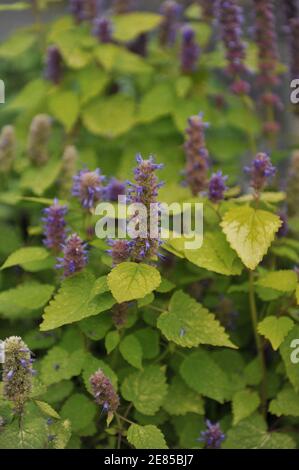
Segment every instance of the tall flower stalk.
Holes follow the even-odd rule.
[[[166,0],[162,5],[160,9],[163,19],[160,26],[159,35],[160,43],[162,46],[166,46],[171,47],[175,42],[177,35],[178,28],[181,15],[182,11],[182,7],[176,2],[172,0]]]
[[[34,117],[31,123],[28,140],[28,151],[29,157],[32,163],[37,166],[41,166],[48,162],[49,156],[48,149],[48,145],[51,134],[52,126],[52,121],[49,115],[43,114],[39,114]]]

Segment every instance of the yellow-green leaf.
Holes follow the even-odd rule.
[[[237,392],[233,397],[232,402],[233,419],[233,423],[236,424],[243,419],[247,418],[249,416],[254,413],[258,407],[260,403],[260,399],[258,393],[249,389],[245,389]]]
[[[147,32],[152,30],[158,26],[162,20],[162,16],[154,13],[144,12],[135,12],[124,15],[120,15],[113,18],[113,24],[115,28],[114,34],[114,38],[120,41],[126,42],[136,38],[139,34]]]
[[[66,132],[70,131],[74,125],[78,117],[79,113],[79,100],[76,94],[70,91],[61,91],[49,96],[48,103],[50,112],[65,128]]]
[[[258,324],[258,330],[260,334],[264,336],[270,341],[272,346],[274,350],[277,350],[282,343],[284,339],[293,327],[294,323],[290,318],[286,317],[282,317],[278,318],[274,316],[268,316]]]
[[[165,441],[163,434],[157,426],[151,425],[142,426],[137,424],[133,424],[128,428],[127,438],[130,444],[131,444],[137,449],[166,449],[168,448]]]
[[[297,276],[294,270],[281,270],[280,271],[270,272],[258,280],[257,285],[263,287],[272,289],[277,290],[281,292],[290,292],[295,291],[297,284]]]
[[[38,261],[42,260],[48,257],[49,255],[46,249],[39,247],[25,247],[19,249],[10,255],[4,263],[0,269],[5,269],[17,265],[22,265],[29,262]]]

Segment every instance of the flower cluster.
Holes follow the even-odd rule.
[[[56,46],[50,46],[47,51],[46,65],[45,70],[45,78],[55,84],[59,83],[62,77],[62,58],[61,54],[59,50]]]
[[[111,255],[113,267],[120,263],[126,261],[130,258],[133,243],[134,242],[123,239],[118,239],[114,240],[108,240],[108,244],[111,248],[106,251]]]
[[[87,169],[82,169],[78,174],[74,176],[73,181],[74,181],[73,185],[72,194],[78,198],[83,208],[90,209],[94,207],[95,203],[101,200],[103,193],[103,187],[102,183],[104,179],[104,176],[102,176],[99,169],[97,169],[94,171],[90,171]]]
[[[295,18],[296,18],[298,11],[298,4],[297,0],[283,0],[283,5],[285,12],[286,17],[288,22]]]
[[[62,246],[66,239],[66,227],[65,216],[67,212],[67,207],[59,204],[57,199],[55,199],[53,205],[43,210],[45,216],[42,220],[44,223],[44,244],[54,252],[57,253],[61,250]]]
[[[292,156],[287,183],[287,201],[288,213],[291,217],[299,214],[299,151],[295,151]]]
[[[192,73],[196,68],[200,53],[200,48],[196,42],[195,33],[191,26],[185,25],[182,29],[182,35],[181,58],[181,68],[183,73]]]
[[[273,177],[276,173],[276,168],[272,164],[270,158],[267,154],[263,153],[258,153],[250,166],[245,167],[244,170],[251,178],[251,186],[257,194],[265,187],[269,179]]]
[[[90,382],[92,389],[92,393],[95,399],[96,403],[102,406],[104,411],[109,412],[115,412],[119,406],[119,398],[111,382],[105,375],[101,369],[98,369],[90,378]]]
[[[77,23],[79,23],[85,20],[89,20],[95,17],[97,13],[99,0],[70,0],[69,3],[69,10],[72,15],[73,15],[74,19]]]
[[[16,413],[22,413],[24,405],[30,395],[32,384],[32,377],[35,373],[32,367],[33,360],[30,351],[27,346],[20,337],[12,336],[5,340],[4,344],[5,350],[5,361],[3,367],[3,381],[4,387],[3,392],[6,399],[13,402]]]
[[[234,81],[231,88],[235,94],[247,94],[250,89],[250,85],[239,77],[247,70],[244,64],[245,54],[245,46],[242,40],[242,36],[243,14],[241,6],[237,4],[236,0],[220,0],[219,6],[220,10],[220,21],[222,28],[222,37],[226,50],[226,56],[228,63],[227,71]]]
[[[222,171],[218,171],[217,173],[213,173],[209,181],[208,190],[208,199],[214,203],[217,203],[224,199],[224,194],[227,189],[227,187],[225,183],[228,177],[227,176],[223,176]]]
[[[45,114],[39,114],[33,118],[30,128],[28,140],[28,153],[31,160],[33,164],[37,166],[41,166],[47,163],[49,157],[47,148],[49,140],[51,134],[52,122],[51,118]]]
[[[176,2],[172,0],[166,0],[162,5],[160,10],[162,15],[163,15],[163,19],[160,28],[159,37],[160,35],[160,41],[161,45],[166,46],[172,46],[175,42],[180,18],[182,10],[182,7]]]
[[[101,43],[108,43],[112,41],[112,37],[113,29],[112,23],[110,19],[106,17],[102,16],[95,19],[93,23],[93,35],[97,37]]]
[[[290,23],[291,45],[291,78],[294,79],[299,79],[299,17],[298,17],[291,19]]]
[[[71,145],[67,145],[64,150],[62,158],[62,163],[61,174],[62,176],[60,180],[60,187],[62,195],[68,195],[72,187],[73,182],[73,178],[76,172],[77,165],[78,159],[78,152],[75,146]]]
[[[63,277],[65,278],[83,270],[86,265],[88,260],[87,253],[86,245],[77,234],[72,234],[66,241],[62,247],[63,257],[57,258],[57,262],[56,269],[63,269]]]
[[[212,424],[210,420],[206,420],[206,426],[207,426],[206,430],[201,432],[201,437],[197,440],[204,442],[206,450],[207,449],[218,449],[220,448],[222,443],[225,439],[225,435],[222,431],[220,427],[219,423]]]
[[[15,131],[13,126],[8,125],[3,127],[0,136],[0,173],[2,172],[4,173],[9,172],[12,168],[13,163],[15,158],[16,146],[16,142]]]
[[[191,116],[188,121],[189,127],[186,129],[187,139],[184,145],[186,160],[185,174],[186,182],[190,188],[194,196],[206,188],[207,180],[207,173],[209,166],[209,155],[205,141],[205,129],[207,128],[208,124],[204,122],[202,114]]]
[[[104,189],[104,196],[105,200],[109,201],[114,202],[118,201],[118,196],[125,195],[126,193],[126,184],[113,177],[110,180],[106,187]]]

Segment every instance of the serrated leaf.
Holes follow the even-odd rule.
[[[163,403],[163,407],[169,414],[178,416],[181,415],[185,415],[190,412],[191,413],[204,414],[204,405],[202,397],[198,394],[189,388],[185,383],[180,377],[176,376],[171,383],[169,387],[168,392]]]
[[[115,330],[115,331],[108,332],[105,338],[105,347],[107,351],[107,354],[110,354],[116,347],[119,344],[120,338],[119,332]]]
[[[115,39],[126,42],[132,40],[142,33],[148,32],[154,29],[160,24],[162,20],[162,16],[155,13],[145,12],[135,12],[124,15],[120,15],[113,18],[113,24],[115,28],[114,35],[113,35]]]
[[[73,432],[77,432],[83,429],[90,424],[90,423],[95,417],[97,410],[97,405],[93,402],[83,394],[75,393],[67,399],[62,408],[60,412],[61,413],[61,417],[70,420]]]
[[[176,291],[171,299],[168,312],[163,313],[158,317],[157,326],[168,340],[174,342],[183,347],[195,347],[201,344],[207,344],[215,346],[225,346],[234,348],[236,347],[230,340],[224,329],[214,315],[212,314],[188,295],[181,291]]]
[[[60,417],[59,415],[53,407],[52,409],[52,406],[45,402],[37,400],[35,400],[35,402],[39,409],[46,415],[56,419],[60,419]]]
[[[115,299],[120,303],[145,297],[148,294],[160,285],[161,281],[160,273],[153,267],[142,263],[124,262],[115,267],[108,276],[108,285]]]
[[[72,353],[70,353],[64,349],[63,349],[58,346],[56,346],[49,350],[47,354],[42,360],[40,364],[40,377],[44,384],[49,385],[65,380],[70,379],[71,377],[79,375],[82,369],[85,358],[85,354],[83,350],[79,350]]]
[[[139,368],[137,369],[142,369],[142,348],[140,342],[134,334],[130,334],[124,338],[121,342],[119,346],[119,350],[126,361],[134,367]]]
[[[141,426],[137,424],[132,424],[129,428],[127,434],[127,438],[129,443],[133,445],[137,449],[166,449],[168,448],[165,441],[163,434],[157,426],[151,425]]]
[[[293,327],[294,323],[290,318],[286,317],[279,317],[279,318],[272,316],[268,316],[262,321],[258,325],[258,332],[269,340],[274,350],[278,349],[286,336]]]
[[[0,293],[0,311],[3,316],[10,319],[24,318],[27,313],[41,308],[48,302],[52,295],[54,290],[54,286],[32,282],[27,282],[16,287]]]
[[[233,422],[235,424],[242,420],[246,418],[255,412],[258,407],[260,403],[260,399],[258,393],[248,389],[247,389],[236,392],[234,395],[232,400]]]
[[[38,261],[42,260],[48,257],[49,255],[46,249],[39,247],[25,247],[19,249],[13,253],[6,259],[5,263],[1,266],[1,270],[17,265],[22,265],[29,262]]]
[[[133,403],[134,406],[137,410],[146,415],[154,415],[160,408],[163,402],[167,392],[167,386],[166,382],[165,371],[158,366],[152,365],[145,368],[143,371],[134,373],[126,377],[121,387],[122,396],[128,401]]]
[[[277,397],[270,402],[269,408],[269,412],[279,417],[283,415],[286,416],[290,416],[299,417],[299,393],[296,393],[294,389],[288,385],[278,393]]]
[[[0,433],[0,449],[41,449],[45,448],[47,441],[47,431],[45,419],[41,417],[39,418],[24,417],[22,421],[22,425],[20,427],[18,420],[16,419]]]
[[[228,210],[225,214],[221,223],[221,226],[231,246],[237,253],[243,262],[249,269],[254,270],[262,260],[264,256],[267,252],[282,222],[278,216],[267,211],[255,209],[247,205],[248,206],[235,207]]]
[[[298,362],[294,361],[293,354],[295,351],[296,360],[298,355],[296,351],[292,345],[293,342],[297,343],[297,350],[298,348],[298,344],[297,342],[299,338],[299,325],[295,325],[289,333],[283,342],[280,347],[280,353],[283,359],[286,371],[287,377],[288,377],[296,392],[299,392],[299,371]]]
[[[243,267],[234,250],[230,247],[223,234],[218,232],[205,232],[202,246],[195,250],[185,250],[185,256],[189,261],[198,266],[217,273],[227,275],[236,275],[241,274]]]
[[[230,398],[231,394],[231,385],[228,376],[218,365],[209,354],[209,353],[203,350],[198,350],[185,358],[180,367],[180,374],[190,388],[202,395],[222,403]]]
[[[95,280],[94,276],[88,272],[83,272],[66,279],[62,284],[61,287],[55,297],[45,309],[43,316],[43,322],[40,326],[41,331],[45,331],[54,329],[66,324],[73,323],[94,315],[111,308],[115,302],[108,290],[105,277]]]
[[[283,292],[291,292],[295,290],[297,285],[297,276],[294,270],[290,270],[279,270],[281,271],[269,272],[264,276],[257,281],[257,285],[259,286],[276,290]]]
[[[79,100],[77,95],[70,91],[61,91],[49,96],[48,100],[48,104],[50,112],[65,128],[66,132],[70,132],[77,120],[79,115]]]

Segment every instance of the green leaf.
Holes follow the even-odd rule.
[[[47,92],[48,86],[47,81],[40,79],[36,79],[31,81],[22,88],[20,92],[6,105],[6,109],[13,110],[26,109],[24,110],[33,109],[41,102]]]
[[[5,3],[7,4],[0,5],[0,11],[18,11],[25,10],[31,8],[31,5],[27,2],[14,2],[16,3],[9,4]]]
[[[60,123],[62,123],[66,131],[66,132],[70,132],[77,120],[79,115],[79,100],[77,95],[70,91],[59,91],[54,94],[50,95],[48,99],[48,104],[50,112]]]
[[[233,397],[232,402],[233,419],[233,423],[236,424],[240,421],[246,418],[255,412],[258,407],[260,403],[260,399],[258,393],[249,389],[245,389],[237,392]]]
[[[162,20],[162,16],[154,13],[144,12],[134,12],[124,15],[120,15],[113,18],[113,23],[115,30],[113,36],[116,40],[122,41],[124,42],[131,41],[142,33],[148,32],[158,27]]]
[[[129,428],[127,434],[127,438],[129,443],[133,445],[137,449],[166,449],[168,448],[165,441],[163,434],[157,426],[151,425],[141,426],[137,424],[132,424]]]
[[[200,414],[200,415],[204,414],[204,405],[202,397],[198,394],[189,388],[180,377],[176,376],[171,383],[169,387],[168,392],[163,403],[163,407],[169,414],[174,415],[185,415],[190,412]]]
[[[158,317],[157,326],[168,340],[174,342],[183,347],[195,347],[201,344],[207,344],[215,346],[225,346],[234,348],[236,347],[230,340],[224,329],[214,315],[188,295],[181,291],[176,291],[171,299],[168,312],[163,313]]]
[[[270,402],[269,411],[273,414],[279,417],[283,415],[286,416],[290,416],[299,417],[299,393],[295,392],[293,388],[287,385],[278,393],[277,397]]]
[[[94,52],[96,58],[104,68],[106,71],[116,73],[129,75],[134,74],[148,74],[152,72],[152,68],[144,59],[137,55],[117,45],[113,44],[102,44],[96,47]]]
[[[78,80],[80,88],[80,104],[83,105],[90,101],[93,98],[101,94],[104,90],[109,81],[109,78],[106,73],[94,65],[84,69],[80,70],[78,76]]]
[[[61,417],[65,418],[70,420],[73,432],[77,432],[83,429],[90,424],[90,423],[95,417],[97,410],[96,405],[88,398],[84,394],[76,393],[69,397],[64,404],[61,410]]]
[[[51,424],[50,429],[51,434],[55,436],[55,437],[51,444],[52,444],[52,448],[57,449],[64,449],[66,446],[71,437],[71,424],[69,420],[61,420],[58,422],[54,422],[56,423]]]
[[[149,90],[143,97],[140,104],[138,119],[141,122],[146,123],[151,122],[166,115],[170,114],[175,103],[174,93],[170,83],[159,83]],[[156,104],[159,103],[159,106]]]
[[[288,377],[296,392],[299,392],[299,369],[298,364],[296,360],[298,356],[298,352],[296,355],[296,347],[298,351],[299,327],[299,325],[295,325],[289,333],[280,347],[280,353],[282,357],[285,366],[287,377]],[[295,352],[295,358],[292,357]],[[296,346],[293,346],[293,341]]]
[[[54,329],[66,324],[74,323],[83,319],[100,313],[111,308],[115,302],[108,290],[105,277],[99,279],[95,281],[94,276],[88,272],[83,272],[66,279],[62,284],[61,287],[55,297],[45,309],[43,317],[43,322],[40,326],[41,331],[45,331]]]
[[[70,380],[64,380],[66,381],[61,381],[52,385],[48,386],[46,392],[42,394],[41,398],[45,401],[50,403],[51,404],[55,404],[63,401],[64,400],[72,393],[74,386],[73,382]]]
[[[18,32],[9,37],[7,40],[0,45],[0,58],[10,60],[15,59],[19,56],[23,54],[31,47],[32,47],[35,41],[35,36],[33,33],[26,31],[18,31]]]
[[[249,269],[254,270],[261,261],[268,250],[274,238],[275,234],[281,225],[281,220],[278,216],[267,211],[255,209],[249,206],[233,207],[226,212],[221,223],[224,232],[231,246],[237,253],[243,262]]]
[[[47,354],[42,360],[40,364],[40,377],[44,384],[49,385],[65,380],[69,379],[74,376],[78,376],[82,369],[85,358],[85,353],[81,350],[70,353],[64,349],[58,346],[56,346],[49,350]]]
[[[160,336],[158,331],[148,327],[142,329],[135,331],[134,334],[138,339],[141,345],[142,349],[142,355],[144,359],[152,359],[158,355],[160,350],[159,344],[160,340]]]
[[[185,250],[185,255],[188,260],[199,267],[221,274],[228,275],[240,275],[243,267],[234,250],[229,245],[224,236],[221,232],[205,232],[204,237],[203,244],[200,249],[192,250]]]
[[[41,168],[30,168],[23,173],[21,180],[21,187],[25,189],[30,189],[35,194],[39,196],[43,194],[47,189],[53,185],[57,178],[61,170],[61,161],[50,160],[48,163]]]
[[[138,339],[134,334],[130,334],[123,339],[119,345],[119,349],[124,359],[130,364],[134,367],[139,368],[137,369],[142,369],[142,348],[140,343]]]
[[[227,434],[227,438],[222,445],[222,448],[227,449],[294,449],[295,444],[292,438],[286,434],[275,432],[267,432],[266,424],[261,416],[257,415],[252,416],[243,420],[238,424],[229,430]]]
[[[202,350],[198,350],[185,358],[180,367],[181,376],[189,387],[201,395],[206,396],[221,403],[230,398],[231,394],[231,385],[228,376],[218,365],[213,359],[208,352]]]
[[[96,100],[92,102],[83,110],[82,115],[83,122],[88,131],[96,135],[113,138],[117,137],[129,131],[134,126],[136,121],[135,114],[135,103],[132,98],[118,93],[118,94],[108,97]]]
[[[92,58],[92,54],[89,50],[84,50],[82,46],[82,32],[84,35],[84,32],[77,28],[72,29],[74,30],[68,29],[59,31],[55,36],[55,42],[62,56],[64,61],[68,67],[75,69],[80,69],[85,67],[91,62]]]
[[[156,268],[142,263],[124,262],[115,267],[108,276],[108,285],[115,299],[120,303],[145,297],[146,295],[150,293],[160,285],[161,281],[161,277]]]
[[[269,340],[274,350],[278,349],[286,336],[293,327],[294,323],[290,318],[286,317],[280,317],[278,318],[274,316],[268,316],[262,321],[258,325],[258,332]]]
[[[115,331],[108,332],[105,338],[105,347],[107,351],[107,354],[110,354],[116,347],[119,344],[120,338],[119,332],[115,330]]]
[[[15,419],[9,426],[5,426],[5,428],[0,434],[0,449],[42,449],[46,447],[47,439],[47,434],[46,421],[43,417],[31,418],[27,416],[23,418],[21,427],[19,424],[18,419]]]
[[[294,270],[290,270],[279,270],[281,271],[269,272],[264,276],[257,281],[257,285],[262,287],[274,289],[283,292],[291,292],[296,290],[297,282],[297,276]]]
[[[48,302],[52,295],[54,290],[54,286],[32,282],[27,282],[16,287],[0,293],[0,311],[3,316],[10,319],[25,318],[27,313],[41,308]]]
[[[58,413],[47,403],[42,401],[36,400],[35,401],[35,402],[39,409],[46,415],[56,419],[60,419],[60,417]]]
[[[296,290],[296,297],[297,303],[299,306],[299,285],[298,283]]]
[[[39,261],[44,259],[48,257],[49,255],[46,249],[38,247],[25,247],[19,249],[10,255],[9,256],[1,267],[1,270],[14,266],[19,265],[21,266],[27,263],[35,261]]]
[[[125,379],[121,387],[122,396],[128,401],[133,403],[134,407],[140,412],[146,415],[153,415],[158,411],[162,404],[167,393],[167,387],[165,373],[164,369],[156,365],[152,365],[147,367],[142,371],[131,374],[127,377]]]

